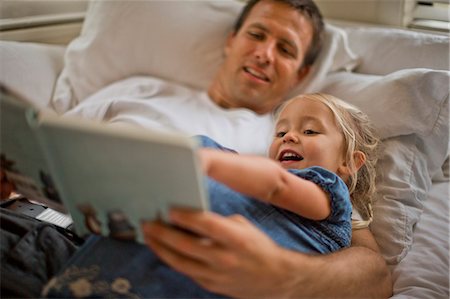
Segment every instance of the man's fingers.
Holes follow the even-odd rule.
[[[209,272],[210,271],[207,266],[198,260],[194,259],[187,258],[171,248],[162,243],[157,240],[150,237],[151,238],[146,238],[145,242],[161,259],[173,268],[178,271],[186,274],[192,277],[199,279],[204,279],[210,275]]]
[[[142,226],[146,242],[148,242],[150,246],[155,244],[156,241],[163,248],[158,247],[157,249],[162,249],[156,253],[159,255],[164,253],[164,248],[170,250],[172,253],[177,252],[178,254],[205,264],[213,264],[214,255],[214,251],[219,251],[220,248],[216,247],[211,240],[197,236],[191,234],[159,223],[144,223]]]
[[[223,262],[227,260],[220,257],[218,262],[212,265],[210,265],[186,256],[171,248],[162,243],[157,239],[149,237],[145,240],[147,245],[152,249],[154,253],[158,255],[160,259],[166,263],[175,270],[188,276],[196,281],[200,286],[213,292],[223,292],[223,288],[227,286],[230,278],[228,273],[223,266]],[[236,261],[233,265],[233,267],[238,267],[239,263]]]
[[[247,224],[247,228],[251,227],[254,228],[244,217],[237,215],[229,217],[225,217],[211,212],[200,212],[178,209],[174,209],[170,211],[170,218],[173,223],[200,235],[210,239],[217,243],[227,247],[240,248],[245,240],[245,238],[242,234],[243,225]]]

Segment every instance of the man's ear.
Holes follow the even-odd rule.
[[[309,73],[311,69],[311,66],[304,66],[298,70],[297,77],[297,82],[296,84],[300,83]]]
[[[353,154],[353,159],[354,163],[353,167],[352,167],[345,162],[338,168],[337,172],[339,175],[343,175],[347,176],[351,175],[355,173],[365,164],[366,160],[366,156],[363,152],[359,151],[355,151]]]
[[[236,35],[235,32],[230,32],[227,37],[227,38],[224,50],[225,56],[228,56],[229,51],[232,46],[232,44]]]

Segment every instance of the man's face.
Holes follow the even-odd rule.
[[[253,7],[239,31],[229,37],[225,49],[226,59],[219,73],[218,79],[220,83],[221,95],[218,104],[228,108],[243,107],[251,109],[258,113],[266,113],[272,111],[285,97],[291,90],[308,72],[304,69],[299,70],[312,39],[313,29],[309,21],[297,11],[286,4],[268,0],[262,0]]]

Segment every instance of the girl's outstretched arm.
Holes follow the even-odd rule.
[[[330,201],[327,194],[316,184],[288,172],[278,163],[268,158],[259,156],[241,155],[210,149],[200,149],[200,156],[204,173],[210,177],[224,184],[238,192],[273,204],[291,211],[309,219],[318,220],[324,219],[331,213]]]

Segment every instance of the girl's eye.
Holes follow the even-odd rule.
[[[304,133],[306,135],[311,135],[320,134],[318,132],[308,129],[309,130],[305,130]]]
[[[281,138],[285,136],[286,132],[278,132],[274,135],[278,138]]]

